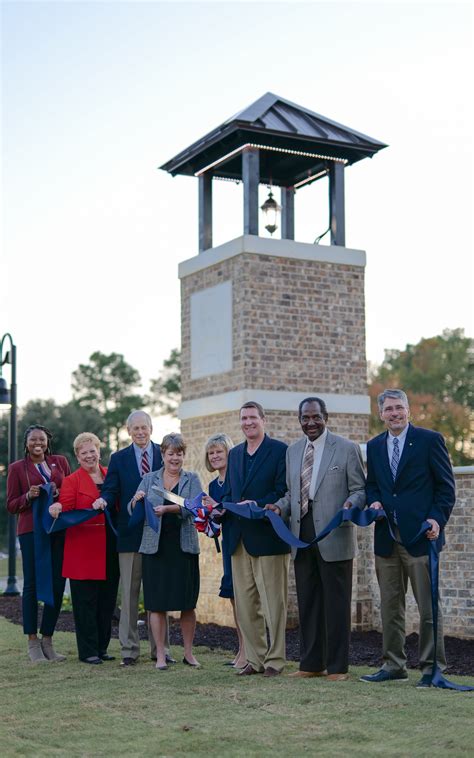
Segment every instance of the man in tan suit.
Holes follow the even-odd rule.
[[[365,477],[360,449],[355,443],[333,433],[325,427],[329,417],[323,399],[311,397],[302,401],[299,407],[299,419],[304,436],[288,448],[286,455],[287,493],[270,507],[286,520],[290,518],[292,532],[305,542],[310,542],[331,520],[339,509],[365,505]],[[300,670],[289,675],[296,677],[324,676],[333,681],[347,679],[351,616],[352,564],[356,553],[355,527],[350,523],[345,523],[325,539],[309,548],[293,550],[300,625]]]

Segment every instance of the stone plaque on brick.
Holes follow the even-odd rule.
[[[220,374],[232,370],[232,281],[227,281],[194,293],[190,297],[191,379],[195,379],[216,374]]]

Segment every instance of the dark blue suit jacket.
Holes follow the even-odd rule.
[[[244,479],[244,455],[247,443],[242,443],[230,450],[225,482],[223,487],[222,502],[239,502],[243,500],[254,500],[260,508],[269,503],[274,503],[286,493],[286,444],[265,435],[264,439],[256,452],[252,468],[248,476]],[[247,552],[254,556],[283,554],[289,552],[290,548],[278,538],[268,520],[249,520],[227,513],[225,517],[226,521],[227,542],[229,553],[233,554],[241,538]]]
[[[132,529],[127,528],[130,515],[127,509],[127,505],[137,490],[142,478],[137,465],[133,444],[111,455],[106,477],[101,490],[101,496],[105,499],[110,510],[114,511],[116,504],[119,504],[117,529],[118,533],[117,552],[138,552],[143,532],[143,524],[138,525]],[[163,464],[159,445],[153,442],[153,456],[152,471],[158,470]]]
[[[367,502],[369,506],[376,501],[380,501],[393,524],[393,516],[395,512],[402,542],[407,542],[417,534],[423,521],[429,518],[435,519],[440,524],[439,550],[445,544],[444,529],[455,502],[455,481],[445,442],[441,434],[430,430],[414,427],[410,423],[407,434],[395,481],[392,479],[387,450],[387,431],[367,442],[367,483],[366,488]],[[375,523],[375,554],[386,558],[391,555],[394,543],[390,535],[387,523],[383,520]],[[424,555],[429,553],[429,540],[423,537],[407,550],[414,556]]]

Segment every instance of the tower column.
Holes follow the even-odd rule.
[[[205,250],[212,248],[212,174],[203,174],[199,176],[199,204],[198,208],[199,222],[199,254]]]
[[[331,245],[340,246],[345,246],[345,210],[344,187],[344,164],[339,162],[331,162],[329,174],[329,191],[330,213],[331,239]]]
[[[294,240],[294,203],[295,191],[293,187],[282,187],[281,192],[281,203],[282,209],[281,222],[282,226],[281,231],[281,235],[282,239],[287,239]]]
[[[244,191],[244,234],[253,235],[258,235],[258,225],[259,207],[258,192],[260,177],[260,157],[258,148],[247,148],[242,155],[242,175]]]

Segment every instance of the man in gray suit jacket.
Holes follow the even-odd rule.
[[[304,437],[288,447],[286,458],[287,493],[269,508],[279,513],[285,520],[290,519],[292,532],[303,541],[310,542],[328,523],[340,508],[365,505],[365,477],[360,449],[355,443],[333,433],[325,427],[329,416],[323,399],[311,397],[303,400],[299,407],[299,419]],[[345,523],[325,539],[309,548],[293,550],[300,625],[300,670],[289,675],[296,677],[324,676],[333,681],[347,679],[351,615],[352,563],[356,553],[355,527],[350,523]]]

